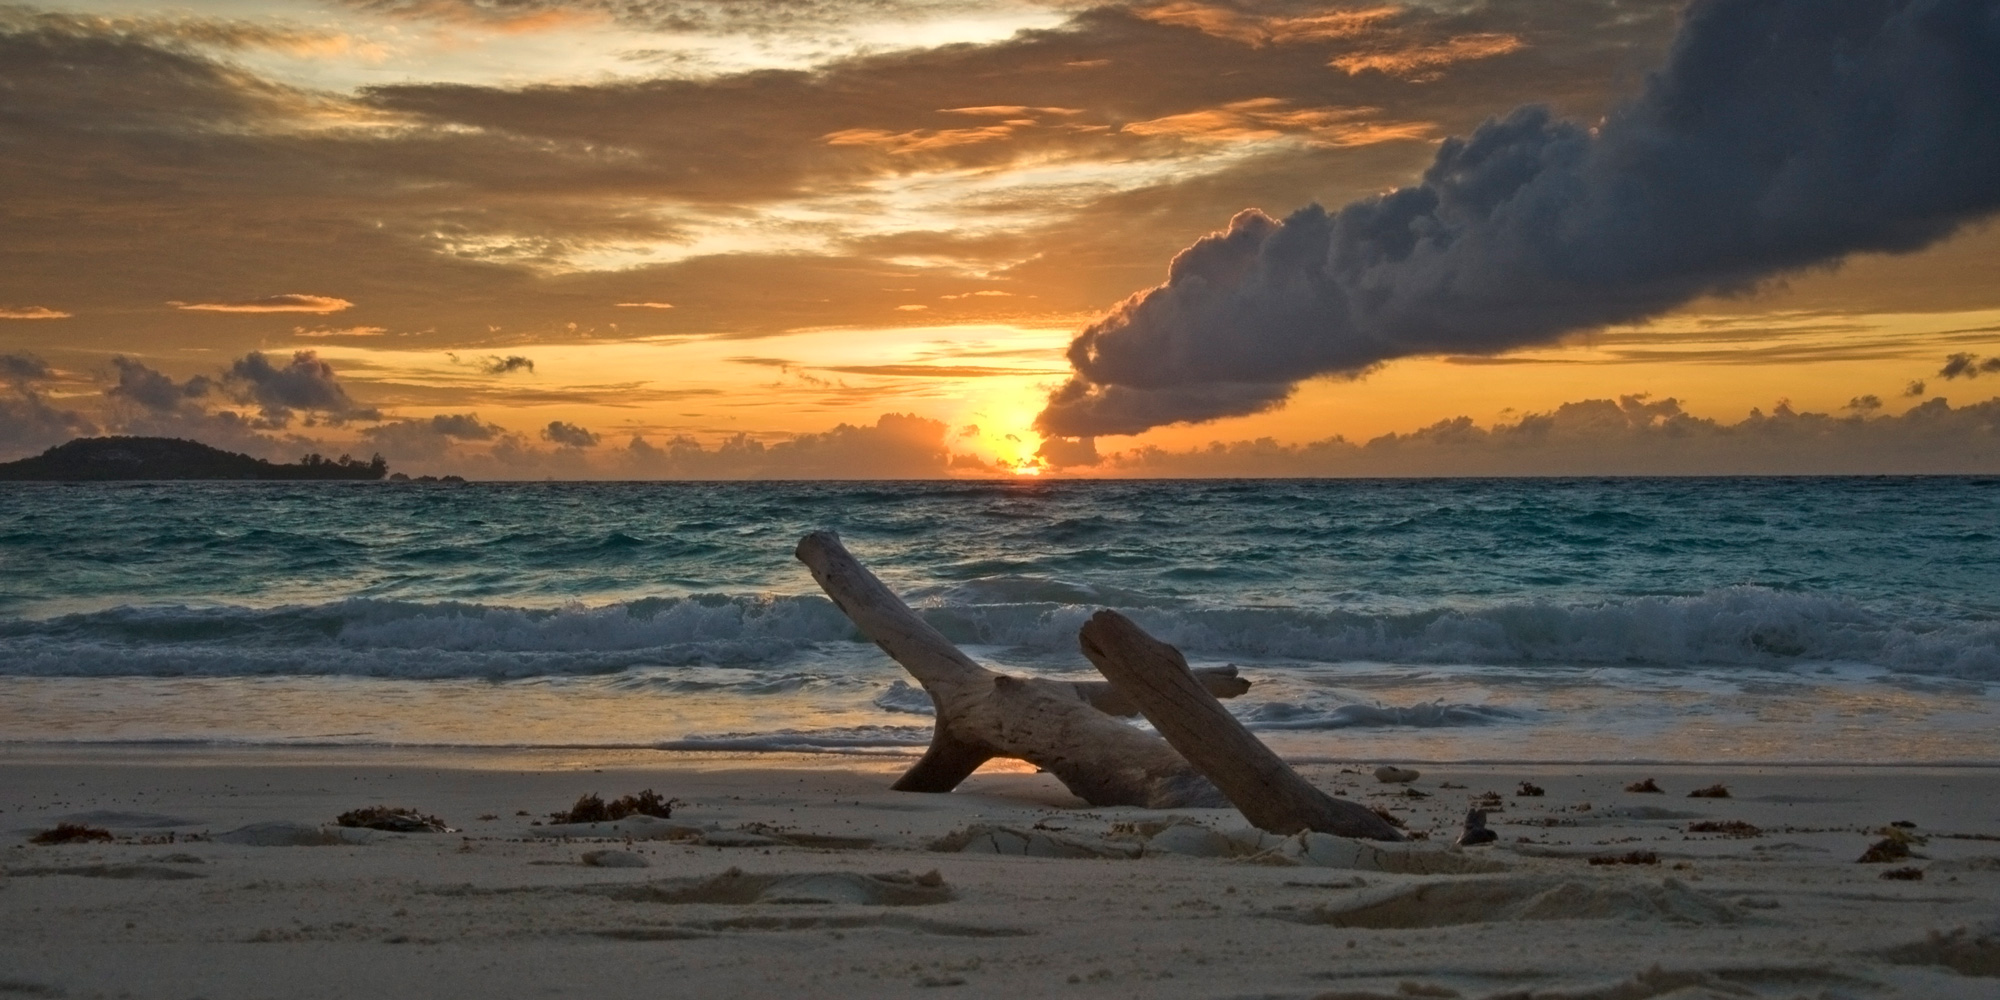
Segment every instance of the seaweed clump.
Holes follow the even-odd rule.
[[[1622,865],[1659,865],[1659,856],[1654,851],[1635,850],[1621,855],[1612,855],[1594,856],[1588,859],[1589,864],[1593,866]]]
[[[1687,833],[1717,833],[1739,838],[1752,838],[1762,836],[1763,831],[1755,825],[1739,820],[1728,820],[1724,821],[1700,821],[1690,824],[1687,828]]]
[[[664,819],[671,818],[673,806],[681,804],[678,799],[664,798],[650,788],[635,795],[629,795],[607,802],[595,793],[584,794],[569,810],[550,813],[550,819],[557,824],[614,822],[632,815],[645,815]]]
[[[391,832],[413,833],[426,832],[450,832],[448,825],[438,817],[422,814],[412,809],[381,806],[372,806],[343,813],[335,819],[338,826],[373,829]]]
[[[1664,790],[1651,777],[1642,781],[1629,784],[1625,786],[1624,791],[1628,793],[1643,794],[1664,794]]]
[[[1694,798],[1705,798],[1722,799],[1731,798],[1731,794],[1725,785],[1718,783],[1710,786],[1689,792],[1687,797]]]
[[[107,830],[79,824],[63,823],[51,829],[38,833],[31,838],[31,844],[46,845],[83,842],[112,841],[114,836]]]

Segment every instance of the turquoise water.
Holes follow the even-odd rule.
[[[1005,670],[1086,676],[1074,631],[1097,607],[1118,607],[1201,663],[1237,662],[1256,686],[1231,707],[1288,754],[1397,759],[2000,760],[2000,479],[1829,479],[620,484],[8,484],[0,497],[0,737],[15,743],[117,741],[721,748],[901,753],[928,733],[927,700],[823,598],[790,551],[803,532],[827,527],[955,641]]]

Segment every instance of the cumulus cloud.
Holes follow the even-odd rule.
[[[945,443],[950,427],[942,422],[913,415],[890,413],[881,415],[874,425],[841,424],[826,432],[802,434],[770,444],[739,434],[707,448],[691,437],[677,436],[658,446],[635,435],[624,450],[622,465],[632,475],[643,478],[707,479],[914,479],[946,476],[952,457]]]
[[[252,352],[234,362],[225,376],[229,382],[243,386],[248,398],[261,406],[266,420],[281,427],[289,422],[294,411],[307,411],[337,421],[349,419],[378,419],[379,412],[356,403],[341,385],[332,366],[318,357],[316,351],[296,351],[288,363],[276,365],[263,352]]]
[[[1958,352],[1948,356],[1944,365],[1938,372],[1938,376],[1949,381],[1958,378],[1976,378],[1980,375],[2000,372],[2000,357],[1988,358],[1981,360],[1978,355],[1966,352]]]
[[[17,386],[14,392],[0,396],[0,459],[11,459],[27,453],[36,452],[79,436],[95,435],[98,431],[97,425],[79,412],[54,407],[40,394],[25,386]]]
[[[496,440],[505,433],[501,427],[484,421],[473,413],[435,415],[427,419],[409,418],[387,421],[364,429],[361,433],[363,440],[375,451],[391,461],[434,461],[447,456],[455,442],[484,442]]]
[[[535,363],[527,357],[518,355],[494,356],[483,359],[481,363],[482,370],[488,374],[498,375],[524,370],[532,374],[535,370]]]
[[[1899,415],[1880,415],[1864,396],[1850,404],[1851,416],[1796,411],[1784,404],[1733,423],[1692,416],[1675,400],[1632,395],[1615,399],[1582,400],[1485,428],[1463,416],[1414,431],[1352,443],[1341,436],[1295,446],[1268,439],[1217,443],[1181,452],[1148,446],[1109,455],[1090,470],[1095,474],[1154,477],[1340,477],[1344,476],[1982,474],[2000,473],[2000,398],[1956,408],[1936,397]]]
[[[46,320],[70,318],[71,313],[40,306],[27,306],[25,307],[0,307],[0,320]]]
[[[178,382],[171,377],[139,361],[118,355],[112,362],[117,372],[117,382],[106,390],[107,396],[135,403],[149,411],[171,412],[179,409],[189,401],[206,396],[214,386],[214,382],[204,376],[194,376],[184,382]]]
[[[556,420],[550,422],[541,432],[542,438],[561,447],[582,449],[592,447],[598,444],[600,439],[597,434],[581,426]]]
[[[39,357],[30,353],[0,354],[0,377],[18,383],[46,380],[53,375],[52,369]]]
[[[1773,277],[1864,251],[1903,252],[1925,247],[2000,206],[2000,8],[1990,0],[1699,0],[1690,6],[1665,67],[1650,77],[1642,94],[1595,126],[1560,119],[1544,106],[1526,106],[1443,144],[1418,184],[1328,211],[1314,204],[1280,221],[1250,210],[1174,258],[1165,284],[1131,298],[1077,337],[1068,351],[1075,374],[1038,417],[1039,430],[1064,437],[1115,434],[1253,412],[1277,405],[1301,379],[1326,374],[1358,375],[1391,358],[1434,353],[1485,355],[1553,341],[1571,332],[1649,317],[1702,295],[1743,291]]]
[[[187,311],[229,313],[305,313],[324,314],[342,311],[352,307],[352,302],[334,297],[295,293],[287,293],[257,298],[217,302],[188,303],[184,302],[169,302],[177,309]]]

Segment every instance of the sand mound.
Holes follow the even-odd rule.
[[[1127,859],[1165,855],[1216,858],[1239,858],[1267,864],[1308,866],[1410,874],[1477,874],[1505,871],[1504,865],[1436,843],[1378,843],[1309,832],[1284,837],[1248,827],[1219,831],[1187,818],[1175,817],[1164,820],[1116,824],[1101,837],[1078,831],[1057,832],[1038,829],[978,824],[949,834],[929,845],[934,851],[1056,858],[1104,858]]]
[[[948,902],[954,894],[935,873],[913,876],[906,873],[867,875],[844,872],[784,874],[746,874],[733,869],[719,876],[699,881],[612,887],[601,891],[613,899],[674,905],[831,904],[894,906],[925,905]]]
[[[1426,928],[1478,923],[1572,919],[1644,919],[1689,924],[1728,923],[1738,919],[1734,909],[1669,877],[1658,883],[1597,882],[1548,877],[1453,880],[1392,887],[1337,909],[1321,908],[1301,913],[1272,914],[1282,919],[1344,927],[1387,929]]]
[[[212,841],[228,844],[265,847],[298,846],[321,846],[345,844],[366,844],[376,835],[370,831],[354,828],[328,827],[291,821],[269,821],[250,824],[213,836]]]
[[[1883,953],[1885,959],[1896,964],[1945,966],[1963,975],[2000,978],[2000,921],[1976,927],[1961,927],[1945,933],[1934,931],[1924,940],[1895,948]]]
[[[1074,835],[1065,836],[1040,830],[982,824],[976,824],[942,837],[930,845],[931,850],[942,852],[1054,858],[1136,858],[1142,854],[1142,844],[1134,842],[1115,842],[1099,838]]]

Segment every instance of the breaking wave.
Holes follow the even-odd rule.
[[[718,666],[757,669],[787,664],[816,652],[867,653],[852,625],[825,598],[709,595],[550,609],[360,599],[278,608],[143,606],[0,623],[0,676],[184,676],[341,675],[408,678],[514,678],[615,673],[635,668]],[[1841,598],[1736,586],[1690,597],[1652,597],[1570,606],[1539,602],[1381,614],[1278,608],[1126,607],[1147,630],[1200,658],[1511,666],[1784,667],[1815,664],[1863,665],[1893,672],[1982,680],[2000,680],[2000,622],[1894,617]],[[923,608],[924,617],[955,641],[1047,661],[1073,654],[1077,630],[1100,604],[1034,603],[942,603]],[[890,711],[927,711],[920,691],[886,694]]]

